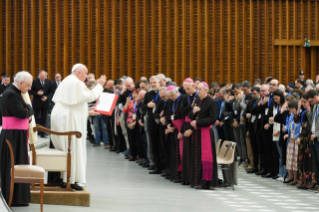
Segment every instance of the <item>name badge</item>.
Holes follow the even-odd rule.
[[[132,116],[132,119],[136,120],[136,114],[135,112]]]
[[[175,115],[171,115],[171,120],[174,120],[175,119]]]
[[[256,118],[256,116],[254,114],[251,118],[251,121],[253,124]]]
[[[121,104],[123,103],[119,104],[119,106],[118,106],[121,111],[123,108],[123,104]]]
[[[156,107],[154,107],[152,111],[154,113],[155,113]]]
[[[265,111],[265,115],[268,115],[268,108],[266,108]]]
[[[261,114],[259,114],[258,119],[261,119]]]
[[[294,138],[294,133],[292,133],[291,136],[291,138]]]
[[[302,127],[300,125],[300,134],[302,131]]]
[[[225,116],[225,120],[228,120],[229,119],[228,115],[226,118]]]
[[[237,115],[237,110],[234,110],[234,114]]]

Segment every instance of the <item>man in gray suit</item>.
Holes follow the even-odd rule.
[[[318,106],[319,101],[319,97],[317,91],[313,90],[311,90],[306,93],[305,97],[306,99],[312,107],[312,109],[311,110],[310,105],[307,109],[307,116],[311,123],[311,139],[310,146],[315,164],[316,168],[317,176],[319,176],[319,140],[318,142],[319,136],[319,118],[318,120],[319,113],[319,104]],[[319,192],[319,181],[318,181],[316,186],[312,189],[309,189],[316,193]]]

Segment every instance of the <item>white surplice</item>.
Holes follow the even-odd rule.
[[[51,129],[58,132],[73,131],[78,131],[82,133],[82,137],[79,139],[72,135],[71,148],[71,172],[70,183],[73,184],[76,182],[81,183],[86,183],[86,174],[87,154],[86,147],[87,127],[88,107],[88,103],[96,100],[100,96],[103,91],[103,87],[98,84],[94,89],[90,90],[86,87],[85,83],[79,80],[75,75],[71,74],[63,80],[61,84],[58,87],[53,97],[53,101],[55,104],[51,114]],[[67,152],[68,148],[68,140],[67,136],[60,136],[52,135],[51,138],[55,148]],[[66,171],[63,175],[63,181],[66,182]]]

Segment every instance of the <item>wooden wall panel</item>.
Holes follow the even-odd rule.
[[[61,0],[8,0],[0,2],[0,68],[12,77],[19,70],[26,70],[36,76],[41,69],[48,69],[49,77],[53,80],[55,73],[61,73],[63,77],[69,74],[73,64],[81,62],[88,66],[89,71],[97,75],[106,74],[108,78],[115,79],[127,74],[137,80],[142,76],[148,77],[158,73],[163,73],[180,84],[185,77],[200,77],[209,83],[215,81],[220,83],[225,81],[238,82],[245,80],[251,81],[271,75],[285,84],[293,81],[301,70],[306,71],[306,77],[314,78],[319,72],[319,47],[311,47],[307,52],[307,61],[303,60],[305,51],[303,46],[295,46],[274,45],[274,40],[280,39],[291,40],[319,40],[319,2],[308,0],[299,1],[281,0],[176,0]]]

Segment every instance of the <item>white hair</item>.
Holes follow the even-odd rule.
[[[95,75],[92,73],[90,73],[86,76],[93,76],[95,79]]]
[[[199,83],[203,85],[204,89],[208,91],[209,89],[210,88],[205,85],[206,84],[201,83]]]
[[[163,90],[167,93],[166,87],[160,87],[159,89],[159,93],[162,89]]]
[[[16,85],[20,83],[21,81],[26,82],[27,82],[28,79],[31,79],[32,81],[33,78],[31,74],[29,72],[25,71],[21,71],[17,73],[14,78],[14,82]]]
[[[167,92],[178,93],[179,91],[179,87],[176,87],[174,88]]]
[[[183,86],[187,83],[189,83],[191,85],[195,84],[192,82],[183,82]]]
[[[309,79],[306,80],[306,85],[311,84],[313,85],[313,83],[314,85],[313,80]]]
[[[130,77],[128,77],[124,80],[127,81],[134,83],[134,80]]]
[[[166,78],[166,83],[168,83],[172,82],[172,79],[170,78]]]
[[[269,85],[267,84],[263,84],[260,86],[263,86],[267,88],[268,91],[269,89]]]
[[[282,84],[279,85],[279,90],[282,90],[280,91],[285,92],[286,89],[284,85]]]
[[[156,76],[160,79],[166,79],[165,75],[163,74],[159,74]]]
[[[315,88],[311,85],[308,85],[305,90],[308,89],[309,90],[313,90]]]
[[[155,76],[155,75],[151,77],[150,80],[150,81],[154,79],[158,82],[160,82],[160,78],[159,80],[158,76]]]
[[[72,73],[76,73],[78,70],[82,70],[79,68],[86,68],[86,66],[80,63],[75,64],[72,68]]]

